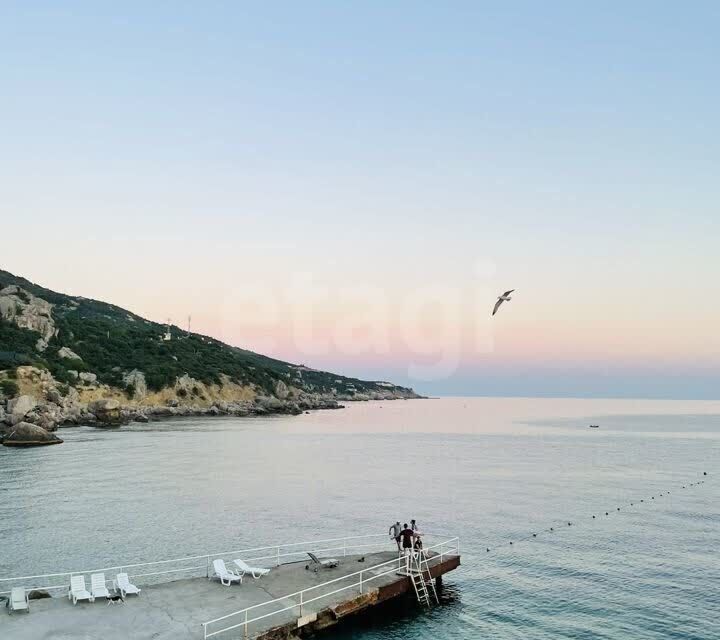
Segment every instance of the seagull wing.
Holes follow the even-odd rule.
[[[503,296],[507,296],[516,290],[513,290],[515,289],[507,291],[503,294]]]
[[[498,298],[497,302],[495,304],[492,315],[494,316],[501,305],[503,301],[501,298]]]

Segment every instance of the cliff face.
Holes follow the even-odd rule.
[[[156,415],[243,415],[274,412],[298,413],[308,409],[339,407],[338,401],[419,397],[411,389],[384,382],[359,380],[280,361],[225,344],[212,338],[153,323],[113,305],[50,291],[19,277],[0,270],[0,423],[17,424],[20,420],[51,429],[63,424],[87,424],[147,419]]]

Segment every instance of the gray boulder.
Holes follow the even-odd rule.
[[[6,419],[11,425],[15,425],[21,422],[27,414],[35,408],[37,404],[36,400],[32,396],[26,395],[22,395],[14,399],[13,399],[8,402],[8,411],[9,415]]]
[[[84,382],[88,384],[95,384],[97,381],[97,375],[93,373],[87,372],[80,372],[78,378],[79,376],[80,381]]]
[[[141,371],[135,369],[123,375],[123,382],[126,387],[130,386],[134,389],[133,398],[137,400],[141,400],[145,398],[147,394],[147,386],[145,376]]]
[[[52,314],[53,305],[16,285],[11,285],[0,290],[0,317],[12,323],[21,328],[32,330],[40,334],[44,344],[48,343],[57,333]]]
[[[64,419],[63,413],[59,406],[53,403],[48,403],[39,405],[34,409],[26,414],[25,421],[41,427],[49,431],[54,431]]]
[[[63,441],[52,433],[41,427],[27,422],[20,422],[11,429],[3,439],[3,445],[9,447],[19,447],[42,446],[62,443]]]
[[[121,407],[119,401],[113,398],[102,398],[91,402],[88,406],[88,411],[95,415],[98,421],[108,424],[118,424],[122,421],[121,414]]]
[[[284,381],[278,380],[275,386],[275,396],[281,400],[285,400],[288,396],[289,390],[287,386]]]
[[[257,408],[261,408],[266,412],[277,412],[282,411],[285,406],[285,403],[275,397],[269,396],[258,396],[255,401]]]
[[[83,360],[80,356],[67,347],[63,347],[58,350],[58,356],[62,358],[73,360]]]
[[[48,388],[45,394],[46,399],[50,402],[58,405],[62,404],[63,399],[62,396],[56,387]]]

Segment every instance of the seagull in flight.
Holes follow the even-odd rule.
[[[510,294],[515,290],[509,290],[505,292],[500,296],[498,298],[495,304],[492,315],[494,316],[503,302],[511,300]]]

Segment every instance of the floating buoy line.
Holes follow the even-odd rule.
[[[563,529],[579,525],[590,520],[595,520],[615,514],[624,508],[633,507],[646,503],[671,494],[671,490],[665,490],[647,498],[635,499],[626,504],[586,517],[582,520],[565,520],[558,524],[532,532],[526,536],[505,542],[501,542],[493,546],[485,546],[486,553],[501,551],[515,546],[520,543],[536,539],[543,534],[551,534]],[[687,483],[680,485],[680,491],[690,488],[696,487],[705,483],[705,480],[700,480],[695,482]],[[703,477],[709,476],[707,472],[703,472]]]

